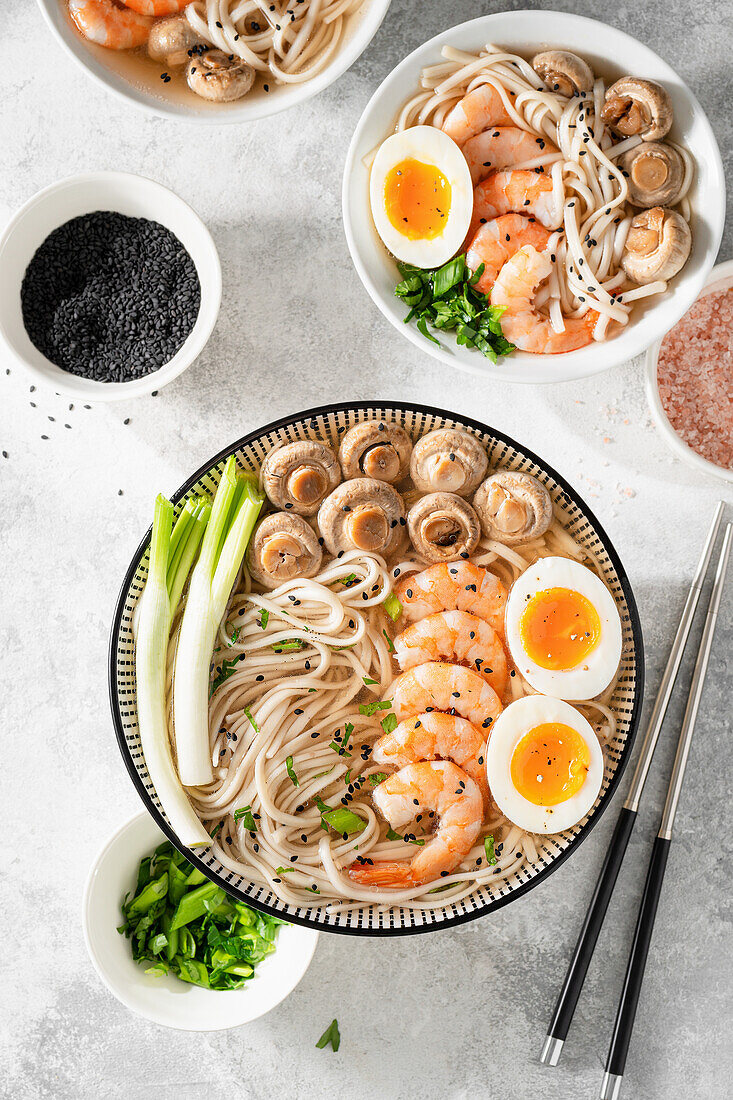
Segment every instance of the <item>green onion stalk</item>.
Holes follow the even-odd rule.
[[[141,597],[136,621],[135,658],[138,722],[142,748],[150,778],[171,826],[181,841],[188,847],[210,844],[210,838],[194,811],[179,780],[173,761],[168,733],[166,698],[167,653],[171,624],[181,598],[181,594],[207,525],[211,511],[209,502],[195,497],[187,502],[173,526],[173,505],[161,495],[156,498],[150,548],[148,577]]]
[[[226,463],[216,492],[197,563],[192,574],[178,641],[173,684],[173,723],[179,775],[184,786],[200,786],[213,782],[208,726],[208,708],[211,660],[217,631],[264,499],[252,475],[237,476],[235,460],[233,456]]]

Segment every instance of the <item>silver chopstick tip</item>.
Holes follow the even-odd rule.
[[[564,1040],[547,1034],[540,1056],[540,1064],[556,1067],[558,1064],[564,1043]]]
[[[599,1100],[617,1100],[620,1094],[621,1084],[623,1079],[622,1075],[605,1072],[601,1090],[599,1096]]]

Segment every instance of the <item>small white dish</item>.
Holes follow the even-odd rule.
[[[96,83],[104,87],[118,98],[150,113],[174,119],[218,125],[250,122],[296,106],[318,94],[343,75],[363,53],[377,32],[392,0],[366,0],[363,9],[354,15],[331,62],[309,81],[273,87],[269,92],[257,88],[241,100],[225,104],[208,102],[184,90],[175,94],[169,86],[163,95],[159,67],[142,62],[135,51],[114,51],[85,41],[72,24],[65,5],[56,0],[37,0],[44,18],[55,38]]]
[[[14,357],[33,377],[34,381],[79,399],[94,401],[124,400],[158,390],[176,378],[194,362],[208,341],[219,314],[222,283],[221,268],[215,244],[207,228],[192,208],[167,187],[147,178],[123,172],[99,172],[73,176],[60,180],[37,193],[15,214],[0,237],[0,335]],[[147,218],[165,226],[180,240],[195,264],[201,287],[200,309],[193,329],[175,356],[157,370],[144,377],[121,383],[106,383],[77,376],[50,362],[32,343],[23,324],[20,291],[26,269],[36,251],[51,232],[72,218],[99,210],[111,210],[127,216]]]
[[[450,367],[464,370],[488,380],[530,383],[557,383],[592,375],[624,362],[643,352],[675,324],[697,297],[713,265],[723,231],[725,212],[725,186],[721,157],[713,132],[699,102],[673,69],[647,47],[621,31],[597,21],[568,13],[534,10],[495,13],[450,28],[418,48],[393,70],[372,96],[356,128],[346,159],[342,196],[345,233],[355,267],[374,303],[394,326],[415,346]],[[693,211],[693,247],[690,259],[664,295],[639,303],[625,329],[613,338],[570,353],[546,356],[517,352],[494,365],[475,350],[458,346],[451,334],[439,334],[440,348],[423,337],[414,324],[403,324],[407,308],[393,293],[400,274],[376,233],[369,204],[369,154],[392,132],[399,109],[418,89],[422,68],[441,62],[443,45],[477,53],[490,41],[526,55],[554,47],[576,51],[608,79],[629,73],[661,82],[671,95],[675,117],[674,138],[688,147],[696,162],[696,177],[690,195]]]
[[[656,426],[673,452],[690,466],[701,472],[720,478],[733,484],[733,470],[725,469],[706,459],[686,444],[677,433],[667,417],[662,404],[658,387],[658,359],[663,339],[659,339],[646,352],[646,392],[651,413]],[[717,291],[733,287],[733,260],[728,260],[714,267],[699,297]]]
[[[185,1031],[212,1031],[236,1027],[261,1017],[279,1004],[298,984],[310,965],[318,939],[318,931],[292,925],[282,926],[278,933],[276,951],[257,965],[254,976],[243,988],[229,991],[214,991],[186,983],[170,975],[159,977],[146,974],[144,968],[132,960],[129,939],[116,931],[123,921],[120,904],[125,894],[134,889],[140,860],[166,839],[148,813],[140,813],[127,822],[106,842],[91,870],[84,891],[82,914],[84,937],[91,960],[100,978],[115,997],[130,1010],[158,1024]]]

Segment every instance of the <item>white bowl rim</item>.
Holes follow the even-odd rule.
[[[198,213],[172,189],[146,175],[114,170],[101,170],[68,175],[49,184],[31,196],[11,217],[0,234],[0,256],[18,226],[35,208],[62,190],[92,183],[111,183],[129,180],[146,185],[158,192],[161,200],[172,199],[179,204],[200,235],[209,255],[211,267],[206,286],[201,285],[201,311],[206,294],[207,310],[212,315],[210,324],[202,328],[195,341],[189,344],[194,328],[173,357],[150,374],[124,382],[101,382],[77,376],[78,382],[71,388],[64,384],[63,373],[53,381],[33,364],[18,353],[11,343],[5,330],[0,311],[0,341],[17,364],[34,377],[38,384],[74,396],[100,402],[111,402],[146,395],[170,383],[192,365],[202,352],[215,328],[220,310],[222,294],[222,270],[217,248],[210,231]]]
[[[659,353],[664,339],[664,335],[646,351],[645,372],[646,393],[651,412],[656,426],[671,449],[689,465],[702,472],[733,484],[733,470],[723,468],[705,458],[689,446],[677,433],[666,415],[659,392],[657,370]],[[713,268],[700,293],[695,301],[711,292],[716,284],[724,280],[733,280],[733,258],[718,264]]]
[[[531,384],[544,384],[571,381],[603,372],[642,353],[676,323],[697,298],[713,265],[724,231],[726,203],[725,179],[722,159],[715,135],[698,99],[676,71],[652,49],[624,31],[589,17],[556,10],[519,9],[515,11],[499,11],[477,17],[446,29],[414,49],[389,72],[372,94],[357,124],[348,149],[342,183],[342,217],[347,244],[356,270],[371,299],[388,321],[416,347],[450,367],[475,375],[485,380]],[[547,377],[547,361],[561,356],[527,356],[527,360],[509,357],[503,361],[509,365],[494,365],[478,355],[474,366],[468,355],[460,358],[427,340],[413,326],[404,324],[386,309],[381,290],[375,285],[357,249],[353,227],[364,211],[351,210],[350,179],[357,159],[362,133],[370,121],[376,102],[386,86],[395,81],[420,57],[451,43],[456,35],[475,29],[477,41],[490,39],[490,27],[500,20],[519,21],[530,16],[541,27],[543,19],[559,20],[567,24],[595,28],[600,42],[604,31],[609,31],[650,54],[662,69],[666,69],[679,84],[710,145],[709,167],[717,178],[714,190],[719,200],[715,209],[706,208],[712,235],[710,246],[703,262],[683,298],[678,301],[673,322],[653,320],[653,308],[638,331],[639,346],[624,357],[606,362],[599,353],[599,365],[573,369]],[[568,367],[587,349],[562,355]],[[614,340],[596,345],[596,350],[613,347]]]
[[[92,862],[84,884],[81,907],[82,929],[88,956],[99,978],[112,995],[131,1012],[140,1017],[174,1030],[197,1032],[220,1031],[242,1026],[269,1013],[293,992],[307,972],[315,952],[320,933],[317,929],[301,927],[297,931],[310,933],[310,946],[303,954],[303,968],[295,983],[262,1013],[249,1021],[235,1021],[223,1027],[202,1025],[194,1028],[171,1022],[152,1012],[144,1012],[135,1004],[122,986],[112,983],[98,956],[89,932],[91,898],[96,872],[107,856],[108,852],[125,833],[143,820],[165,838],[151,814],[144,810],[135,813],[118,827],[102,844]]]
[[[226,110],[219,115],[215,113],[187,114],[185,110],[175,111],[162,100],[160,107],[109,81],[86,62],[81,52],[77,53],[66,40],[53,19],[50,9],[58,4],[58,0],[36,0],[45,22],[63,49],[96,83],[121,101],[133,105],[150,115],[203,125],[226,125],[243,124],[271,116],[301,104],[318,94],[340,78],[356,62],[372,41],[386,16],[392,0],[365,0],[368,5],[364,20],[342,51],[338,50],[332,63],[310,80],[294,87],[302,88],[302,96],[293,94],[291,99],[282,104],[277,103],[277,96],[262,101],[246,115],[237,115],[234,110]]]

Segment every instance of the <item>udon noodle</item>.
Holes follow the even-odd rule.
[[[505,108],[515,125],[538,137],[538,157],[511,167],[549,172],[553,181],[554,197],[563,204],[563,229],[553,234],[546,249],[554,265],[548,281],[535,298],[535,306],[544,309],[557,333],[565,330],[563,318],[580,317],[592,309],[600,315],[593,334],[596,340],[606,339],[609,323],[626,324],[634,302],[665,291],[667,284],[661,280],[630,288],[620,262],[634,212],[628,203],[628,184],[616,160],[642,141],[638,136],[618,141],[600,117],[606,88],[603,78],[596,79],[592,91],[568,98],[547,89],[526,59],[489,43],[480,55],[448,47],[442,49],[445,62],[423,69],[419,92],[402,107],[395,129],[403,130],[416,124],[440,127],[451,109],[464,95],[483,84],[491,84],[501,96]],[[686,173],[674,208],[689,222],[690,207],[687,195],[694,175],[690,154],[681,146],[668,142],[681,156]],[[560,151],[543,155],[539,142],[547,139]]]
[[[210,745],[216,780],[211,786],[190,791],[197,812],[214,836],[212,853],[232,872],[271,890],[285,904],[300,907],[326,906],[332,914],[370,903],[426,911],[466,897],[482,884],[503,880],[539,858],[535,839],[493,809],[475,846],[455,871],[435,883],[404,889],[372,889],[355,884],[343,871],[358,857],[409,860],[416,850],[408,839],[388,839],[388,825],[374,813],[369,795],[380,769],[370,759],[371,748],[382,732],[383,709],[375,712],[367,704],[386,700],[396,672],[391,656],[390,621],[382,607],[396,577],[422,569],[427,564],[413,553],[389,569],[381,557],[353,550],[329,561],[314,579],[292,579],[271,592],[255,592],[245,571],[220,629],[215,662],[226,678],[215,688],[210,705]],[[470,560],[491,570],[508,586],[537,558],[558,553],[597,568],[591,556],[575,542],[555,519],[545,535],[516,549],[484,538]],[[600,700],[576,704],[594,726],[602,745],[614,737],[616,720],[608,702],[615,688],[615,680]],[[321,824],[323,803],[331,807],[347,806],[367,823],[362,832],[338,835]],[[510,679],[512,700],[532,692],[518,672]],[[496,838],[496,863],[488,866],[482,837],[490,833]],[[174,630],[170,665],[176,643]]]
[[[206,42],[228,54],[240,57],[261,74],[270,75],[275,84],[294,84],[309,80],[329,63],[343,38],[348,17],[357,12],[365,0],[277,0],[273,4],[262,0],[196,0],[186,8],[187,18],[194,29]]]

